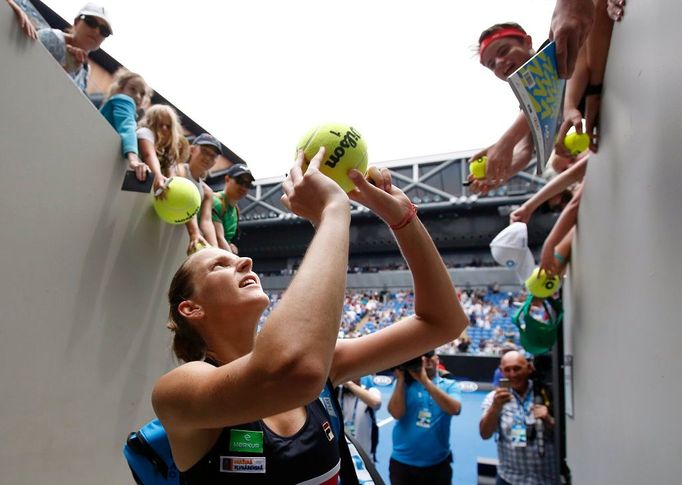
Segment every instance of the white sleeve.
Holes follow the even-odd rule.
[[[155,143],[155,138],[154,134],[149,128],[145,127],[142,127],[137,130],[137,137],[138,139],[142,139],[150,141],[153,146]]]

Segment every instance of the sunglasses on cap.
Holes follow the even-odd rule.
[[[90,28],[98,28],[100,35],[105,38],[111,35],[111,31],[107,25],[99,22],[96,17],[92,16],[84,15],[80,15],[79,18],[81,20]]]

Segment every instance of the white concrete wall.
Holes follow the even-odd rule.
[[[165,296],[172,274],[182,260],[186,241],[184,229],[161,223],[152,211],[151,196],[120,191],[125,165],[120,156],[118,136],[39,43],[26,40],[20,33],[5,1],[0,6],[0,257],[0,484],[66,484],[133,483],[120,449],[128,433],[153,417],[149,395],[155,379],[173,365],[169,350],[170,339],[165,326],[167,308]]]
[[[579,217],[579,233],[576,241],[566,333],[566,350],[574,355],[574,418],[567,419],[567,453],[575,484],[669,484],[682,482],[682,423],[679,418],[682,397],[682,359],[679,352],[682,345],[682,292],[679,279],[682,275],[682,150],[682,66],[678,49],[682,42],[682,4],[675,0],[628,1],[624,20],[614,28],[605,84],[602,119],[602,148],[590,161]]]

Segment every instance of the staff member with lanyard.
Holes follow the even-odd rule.
[[[452,480],[452,455],[450,445],[450,431],[451,417],[461,412],[461,393],[456,381],[439,376],[437,370],[439,360],[434,351],[430,351],[420,357],[407,362],[395,369],[396,381],[395,388],[388,405],[388,411],[397,421],[393,430],[393,449],[389,466],[390,481],[392,485],[450,485]]]
[[[556,471],[556,455],[552,435],[555,422],[548,409],[549,400],[546,393],[536,390],[530,377],[534,368],[519,351],[508,351],[501,359],[500,368],[510,387],[499,387],[487,395],[482,404],[483,412],[478,430],[483,439],[488,439],[497,432],[498,468],[497,485],[521,484],[526,485],[540,485],[558,483],[558,477]]]

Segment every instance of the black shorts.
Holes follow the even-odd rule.
[[[428,467],[418,467],[405,464],[390,458],[389,471],[391,485],[417,485],[421,484],[428,485],[451,485],[452,481],[452,469],[450,463],[453,461],[451,453],[446,459],[439,463]]]

